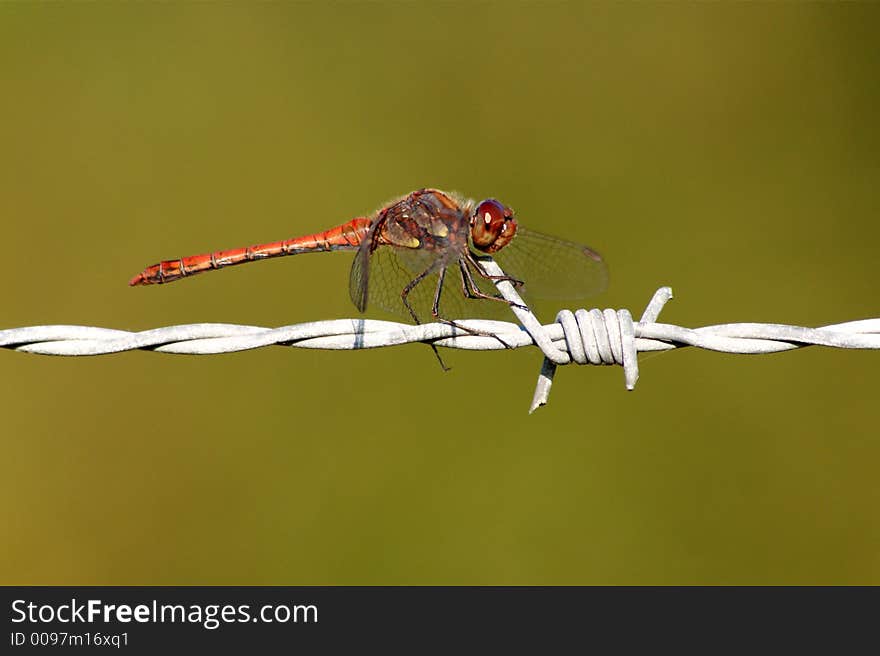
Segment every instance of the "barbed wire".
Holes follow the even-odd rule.
[[[34,354],[64,356],[94,356],[134,350],[147,350],[174,354],[205,355],[242,351],[274,345],[316,349],[349,350],[375,348],[419,342],[443,347],[470,350],[501,350],[537,345],[545,354],[529,413],[546,404],[558,364],[623,365],[626,389],[633,390],[638,379],[638,353],[670,350],[689,346],[727,353],[751,354],[774,353],[813,345],[851,349],[880,349],[880,319],[868,319],[812,328],[779,324],[739,323],[716,325],[692,329],[656,321],[661,309],[673,296],[669,286],[658,289],[637,323],[627,309],[561,311],[553,324],[541,325],[508,283],[500,282],[498,287],[504,297],[519,305],[512,308],[523,325],[503,321],[461,320],[458,327],[440,323],[413,325],[369,319],[347,319],[313,322],[275,328],[219,323],[178,325],[137,332],[76,325],[44,325],[0,330],[0,347]]]

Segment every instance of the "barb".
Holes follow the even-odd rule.
[[[273,328],[245,325],[206,323],[172,326],[137,332],[73,325],[46,325],[0,330],[0,347],[33,354],[67,356],[93,356],[135,350],[150,350],[165,353],[203,355],[241,351],[275,345],[317,349],[350,350],[384,347],[417,342],[468,350],[500,350],[538,345],[545,354],[530,412],[546,404],[557,364],[568,363],[623,366],[627,389],[634,389],[638,376],[637,353],[670,350],[690,346],[718,352],[746,354],[774,353],[813,345],[851,349],[880,349],[880,319],[867,319],[814,328],[778,324],[740,323],[709,326],[692,329],[656,322],[659,312],[672,295],[669,287],[659,288],[638,323],[634,322],[628,310],[561,311],[553,324],[541,326],[530,312],[523,326],[503,321],[465,320],[458,323],[484,334],[471,334],[445,324],[408,325],[393,322],[362,319],[331,320]],[[502,342],[486,333],[502,337]]]

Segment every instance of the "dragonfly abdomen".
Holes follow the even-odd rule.
[[[340,250],[356,250],[370,228],[371,219],[360,217],[341,225],[322,232],[292,239],[261,244],[249,247],[226,250],[163,261],[148,267],[129,281],[131,286],[167,283],[202,272],[268,258],[312,252],[322,252]]]

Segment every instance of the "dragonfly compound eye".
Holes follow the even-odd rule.
[[[495,253],[509,243],[514,237],[517,225],[511,210],[494,199],[487,199],[478,204],[470,220],[471,228],[471,240],[475,249],[486,254]]]

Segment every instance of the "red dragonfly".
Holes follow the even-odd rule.
[[[286,240],[164,261],[148,267],[130,280],[129,285],[161,284],[209,270],[267,258],[304,253],[343,250],[357,250],[350,274],[349,289],[352,301],[362,313],[371,301],[392,312],[408,314],[417,323],[428,313],[438,321],[458,325],[447,317],[492,317],[507,309],[508,302],[498,296],[479,264],[479,257],[492,256],[528,302],[535,298],[580,299],[604,289],[608,272],[600,256],[588,247],[520,228],[511,209],[493,198],[477,202],[435,189],[422,189],[389,203],[370,217],[359,217],[326,231]],[[446,283],[449,272],[458,273],[460,288]]]

